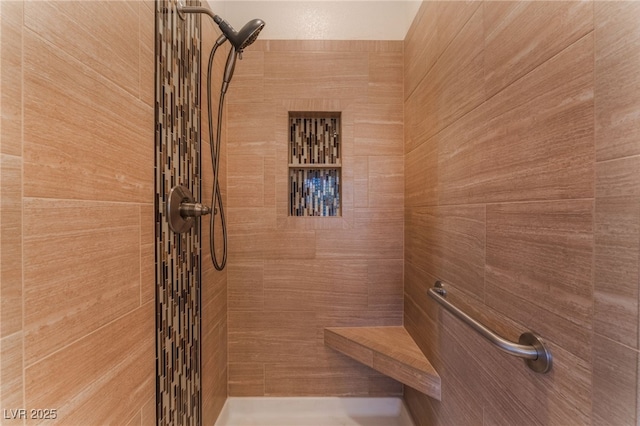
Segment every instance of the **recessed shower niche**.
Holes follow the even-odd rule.
[[[341,201],[340,197],[341,179],[341,149],[340,112],[289,112],[289,216],[341,216]]]

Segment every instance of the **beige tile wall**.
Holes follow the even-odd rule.
[[[0,154],[1,240],[0,408],[5,409],[32,408],[57,409],[58,421],[68,424],[103,424],[108,423],[155,424],[154,276],[153,269],[154,226],[153,209],[154,95],[154,2],[35,2],[4,1],[0,3],[1,45],[1,113]]]
[[[402,323],[403,171],[404,167],[402,141],[403,115],[402,109],[403,57],[402,42],[290,41],[259,41],[247,50],[239,63],[229,92],[228,123],[228,211],[230,247],[228,273],[229,323],[229,395],[385,395],[402,393],[402,386],[323,345],[323,328],[329,326],[368,325],[397,325]],[[342,203],[343,216],[338,218],[288,217],[288,111],[342,111],[343,136]]]
[[[434,401],[407,387],[404,395],[419,425],[426,424],[603,424],[630,425],[638,422],[638,306],[640,231],[640,98],[637,65],[640,60],[640,6],[635,2],[424,2],[405,40],[405,206],[404,323],[442,377],[442,402]],[[428,298],[425,293],[437,278],[448,283],[451,300],[512,340],[525,330],[535,330],[546,339],[555,358],[552,372],[543,376],[528,371],[520,360],[500,353]]]

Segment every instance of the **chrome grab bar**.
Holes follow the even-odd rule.
[[[471,327],[471,328],[484,337],[495,346],[504,352],[511,355],[523,358],[527,366],[534,371],[543,374],[549,372],[552,366],[552,358],[551,354],[540,337],[531,332],[526,332],[521,335],[518,343],[512,342],[504,338],[471,317],[449,302],[446,298],[447,293],[441,281],[436,281],[434,287],[428,290],[429,296],[435,300],[446,309]]]

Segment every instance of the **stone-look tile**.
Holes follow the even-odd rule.
[[[596,198],[595,210],[594,309],[594,331],[611,339],[634,348],[638,348],[638,284],[640,277],[638,261],[640,254],[640,202],[639,198],[618,197]]]
[[[439,404],[407,388],[404,396],[417,424],[635,424],[639,399],[635,388],[638,375],[638,264],[640,207],[637,190],[638,146],[634,128],[636,95],[633,90],[637,7],[631,2],[484,2],[439,2],[436,16],[439,56],[433,66],[412,71],[405,81],[421,82],[413,92],[405,92],[405,268],[404,324],[443,378],[443,401]],[[486,208],[486,258],[475,262],[485,268],[486,289],[475,294],[453,284],[449,293],[454,303],[512,340],[527,327],[542,335],[554,355],[554,367],[548,375],[540,376],[524,368],[521,360],[500,353],[436,305],[424,293],[443,268],[437,248],[442,234],[438,210],[453,207]],[[443,128],[434,107],[438,88],[437,63],[449,54],[457,68],[468,62],[472,49],[482,49],[482,83],[487,98]],[[464,38],[470,13],[482,13],[482,34],[462,49],[450,49]],[[422,34],[408,34],[412,41],[433,34],[433,28],[421,27]],[[422,59],[405,46],[405,62]],[[454,224],[449,239],[460,241]]]
[[[595,131],[596,137],[596,156],[599,161],[627,156],[640,154],[640,93],[636,89],[640,83],[636,65],[640,60],[640,30],[637,24],[640,17],[640,4],[632,1],[616,2],[612,3],[595,1],[593,5],[595,16],[595,93],[597,98],[595,115],[596,119]]]
[[[285,363],[304,362],[309,359],[314,359],[316,355],[316,314],[312,311],[289,312],[267,311],[229,311],[229,358],[235,362],[251,362],[266,363],[281,362]]]
[[[371,104],[362,106],[356,114],[354,131],[355,141],[354,148],[357,155],[382,156],[388,157],[403,156],[403,108],[390,104]]]
[[[432,135],[436,133],[437,119],[434,109],[434,88],[426,87],[427,83],[423,83],[425,87],[419,86],[408,98],[405,102],[404,113],[404,152],[407,154],[415,149],[427,140]]]
[[[363,261],[342,261],[333,259],[318,264],[314,261],[308,261],[293,263],[289,261],[266,261],[264,267],[264,309],[268,311],[286,311],[327,312],[337,310],[367,309],[367,263]]]
[[[483,45],[476,40],[481,40],[483,31],[482,8],[478,8],[473,15],[412,93],[405,105],[405,153],[410,151],[428,138],[436,134],[485,100],[484,88]]]
[[[631,349],[607,338],[596,334],[593,341],[593,399],[592,418],[593,424],[601,425],[612,424],[620,425],[635,424],[636,418],[638,367],[639,358],[637,350]]]
[[[484,75],[483,63],[484,59],[483,45],[476,41],[482,38],[483,30],[482,26],[483,18],[482,8],[478,8],[442,54],[432,69],[421,83],[427,91],[433,90],[433,96],[435,101],[423,106],[423,114],[429,114],[434,113],[437,118],[436,126],[428,130],[427,134],[431,136],[476,107],[486,99],[482,82]],[[426,84],[431,78],[436,79],[430,84]]]
[[[141,45],[140,50],[140,55],[139,76],[140,84],[138,98],[153,109],[155,100],[155,86],[154,82],[155,70],[155,54],[153,48],[149,49]]]
[[[404,196],[404,160],[403,156],[387,156],[383,157],[375,156],[370,156],[368,163],[368,173],[369,191],[368,198],[370,207],[385,208],[398,207],[403,206]]]
[[[155,383],[153,321],[147,320],[153,316],[154,304],[149,303],[88,335],[41,361],[26,368],[25,373],[25,383],[26,407],[57,407],[59,421],[71,424],[103,424],[128,419],[141,408],[141,404],[154,392]]]
[[[155,396],[150,398],[148,402],[144,404],[144,405],[141,411],[141,426],[154,426],[156,423],[156,413]]]
[[[431,287],[438,278],[430,274],[409,263],[405,263],[404,296],[404,323],[405,327],[410,334],[437,371],[441,371],[443,367],[443,363],[439,353],[439,348],[430,343],[438,341],[441,330],[437,325],[438,311],[436,308],[437,303],[427,296],[427,290]]]
[[[366,97],[367,92],[368,56],[366,52],[359,53],[353,52],[273,52],[265,53],[264,63],[265,73],[265,99],[288,98],[323,98],[338,99],[343,98],[350,99]],[[291,76],[296,76],[292,81]]]
[[[230,262],[227,270],[229,287],[228,288],[228,309],[231,311],[240,311],[247,310],[252,311],[264,309],[264,301],[265,297],[264,284],[264,268],[262,262],[238,262]]]
[[[251,49],[266,52],[289,52],[293,51],[310,52],[390,52],[402,52],[402,43],[398,41],[382,40],[373,41],[363,40],[319,40],[259,40],[251,46]]]
[[[594,159],[593,140],[593,35],[588,35],[507,88],[439,134],[439,194],[441,203],[476,203],[567,198],[593,198]]]
[[[23,307],[22,301],[23,293],[23,247],[22,240],[23,234],[22,217],[23,213],[22,202],[22,158],[0,153],[0,201],[2,206],[0,210],[0,221],[2,225],[0,232],[0,252],[1,256],[0,269],[2,280],[0,284],[0,338],[22,331]]]
[[[137,96],[149,106],[154,107],[155,97],[155,20],[155,5],[153,1],[144,0],[135,2],[139,10],[139,91]]]
[[[142,415],[141,411],[137,411],[139,412],[136,412],[129,422],[126,423],[126,426],[140,426],[142,422]]]
[[[369,52],[368,90],[367,102],[370,104],[377,104],[394,105],[397,110],[402,114],[403,96],[403,88],[404,54],[397,52]],[[402,42],[397,43],[402,44]]]
[[[153,300],[155,296],[155,224],[154,207],[151,205],[141,205],[140,208],[140,305]]]
[[[265,384],[264,364],[258,363],[239,363],[231,362],[229,365],[229,396],[264,396]]]
[[[434,2],[436,6],[435,12],[437,15],[436,29],[437,27],[437,53],[439,57],[445,51],[475,13],[478,8],[483,6],[484,2],[476,0],[459,0],[455,1],[444,1]],[[428,33],[432,30],[426,30]]]
[[[262,236],[265,250],[264,259],[276,260],[283,259],[295,260],[296,259],[314,259],[317,250],[316,237],[316,231],[310,231],[278,230],[263,233]]]
[[[26,31],[24,42],[24,195],[30,197],[88,199],[152,202],[153,162],[153,116],[152,109],[86,66],[82,65],[62,51],[47,44],[31,32]],[[38,4],[29,7],[38,8]]]
[[[356,156],[351,159],[351,165],[346,167],[350,167],[353,172],[353,182],[354,186],[353,190],[354,200],[354,208],[364,208],[368,207],[369,203],[368,199],[369,189],[368,157],[362,156]]]
[[[588,350],[592,326],[593,304],[592,258],[593,254],[593,201],[577,201],[508,204],[487,206],[486,274],[487,304],[528,327],[541,333],[550,340],[586,360],[590,358]]]
[[[404,92],[405,98],[410,97],[425,73],[430,70],[435,63],[438,55],[437,42],[437,8],[436,3],[427,1],[422,3],[408,31],[404,41]]]
[[[437,135],[420,144],[419,146],[405,156],[404,179],[404,191],[405,189],[404,202],[405,206],[412,207],[434,205],[438,204],[438,135]]]
[[[546,3],[539,2],[495,1],[484,1],[483,5],[484,9],[485,71],[487,97],[492,96],[507,86],[554,56],[593,30],[593,3],[589,1],[566,1]]]
[[[469,293],[480,297],[484,292],[485,238],[485,206],[441,206],[440,207],[406,208],[405,219],[405,261]]]
[[[202,320],[203,328],[203,332],[207,334],[212,331],[207,328],[211,327],[218,328],[218,323],[225,325],[228,307],[227,308],[228,290],[228,277],[226,273],[215,270],[209,259],[203,259],[203,283],[205,283],[202,290],[203,310],[203,315],[206,315],[206,320]]]
[[[637,173],[638,167],[640,167],[640,156],[636,156],[612,161],[600,162],[596,164],[595,195],[597,200],[610,197],[624,197],[630,200],[637,199],[640,195],[640,178]]]
[[[264,203],[264,156],[253,154],[243,154],[241,155],[228,155],[227,159],[229,171],[228,180],[229,201],[228,204],[229,208],[238,207],[262,207]]]
[[[141,264],[153,267],[153,248],[145,253],[141,249],[141,224],[147,207],[152,203],[154,58],[153,3],[148,7],[151,30],[147,35],[146,71],[138,58],[141,50],[139,13],[143,4],[98,2],[78,4],[41,1],[38,5],[14,1],[0,4],[2,109],[0,158],[2,205],[2,283],[1,287],[2,407],[57,408],[59,418],[68,424],[139,423],[142,405],[154,394],[153,325],[154,317],[151,303],[142,315],[133,313],[143,297]],[[147,105],[140,101],[140,77],[145,74],[148,92]],[[108,362],[96,362],[88,352],[106,352]],[[101,200],[95,203],[61,201],[54,198]],[[133,315],[136,319],[123,326],[122,319]],[[116,328],[107,338],[102,331],[110,327]],[[110,205],[109,200],[123,201],[130,204]],[[155,407],[152,403],[152,420],[155,425]],[[153,271],[149,288],[153,292]],[[109,341],[109,348],[99,346]]]
[[[23,408],[26,406],[23,399],[23,392],[24,388],[23,377],[23,332],[18,332],[0,339],[0,355],[2,359],[0,366],[0,399],[6,410]]]
[[[202,400],[202,415],[203,423],[210,424],[214,423],[228,395],[227,387],[228,377],[227,335],[228,331],[226,302],[227,298],[227,273],[215,271],[213,276],[207,276],[207,281],[203,275],[203,285],[209,287],[212,291],[203,290],[202,298],[205,302],[202,311],[202,368],[201,372]]]
[[[389,260],[373,260],[367,261],[367,285],[368,295],[367,304],[370,309],[393,310],[402,311],[403,303],[403,259],[391,259]]]
[[[637,171],[640,167],[640,156],[596,163],[595,240],[594,331],[611,339],[638,349],[638,285],[640,274],[638,259],[640,250],[640,178]]]
[[[23,92],[22,75],[22,28],[24,3],[17,1],[5,1],[0,4],[0,21],[1,25],[0,46],[2,53],[0,59],[0,66],[2,70],[0,77],[0,83],[2,87],[0,98],[2,109],[0,120],[0,153],[18,156],[22,156],[22,96]]]
[[[230,104],[227,108],[227,136],[226,141],[229,155],[252,155],[256,156],[265,155],[273,153],[275,142],[275,132],[274,107],[273,103],[265,102],[253,102],[249,108],[246,104]],[[251,165],[248,163],[244,165],[243,169],[247,170],[251,170]],[[231,171],[235,170],[229,165]]]
[[[230,105],[238,103],[245,105],[245,109],[253,109],[255,104],[264,101],[264,52],[252,50],[253,45],[243,53],[243,59],[236,68],[233,78],[233,84],[230,85],[227,98]],[[229,120],[229,124],[233,124],[233,120]],[[249,107],[245,104],[251,104],[253,106]]]
[[[29,365],[130,311],[140,305],[140,240],[138,207],[125,208],[120,204],[74,201],[56,201],[37,199],[24,199],[24,290],[25,364]]]
[[[324,327],[334,325],[397,325],[402,323],[401,305],[397,298],[399,269],[387,283],[388,271],[378,273],[377,263],[392,260],[401,265],[403,220],[402,79],[402,42],[286,41],[257,41],[251,48],[246,69],[240,61],[229,96],[229,274],[229,326],[230,392],[242,394],[290,394],[299,390],[301,394],[337,394],[371,395],[398,394],[401,389],[397,384],[355,363],[342,361],[324,346],[321,338]],[[289,217],[288,168],[289,111],[341,112],[342,172],[342,217]],[[371,308],[368,303],[371,288],[375,292]],[[371,197],[373,180],[379,188]],[[289,367],[290,374],[273,373]],[[361,377],[348,383],[343,377]],[[249,100],[255,106],[250,113],[247,107]]]
[[[386,215],[376,218],[372,218],[370,209],[357,209],[354,228],[341,230],[332,230],[322,231],[316,239],[316,258],[321,259],[333,258],[370,259],[396,259],[402,257],[402,241],[399,237],[402,233],[403,225],[401,216],[396,214]]]
[[[551,372],[544,375],[532,372],[524,366],[522,360],[505,354],[497,350],[480,337],[474,333],[473,353],[480,359],[485,360],[481,365],[486,374],[485,396],[486,395],[484,424],[591,424],[590,414],[592,386],[591,363],[585,361],[547,340],[548,347],[554,358]],[[504,322],[509,320],[498,318],[497,321]],[[468,328],[461,323],[460,327]],[[517,333],[511,338],[516,339]]]
[[[137,2],[112,2],[104,1],[75,3],[69,2],[53,2],[25,3],[24,25],[52,45],[68,54],[129,92],[137,96],[139,92],[139,10]],[[149,49],[153,44],[144,43]]]
[[[351,359],[349,363],[344,362],[328,366],[305,363],[287,364],[283,363],[265,364],[265,396],[323,396],[328,394],[338,396],[364,396],[369,395],[370,375],[381,377],[380,373],[375,373],[367,367]],[[394,395],[388,390],[384,393],[389,396]],[[346,357],[338,353],[336,356]],[[394,390],[399,391],[396,385]],[[375,392],[380,393],[379,388]]]

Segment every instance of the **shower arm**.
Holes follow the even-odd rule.
[[[203,13],[209,15],[213,19],[216,24],[222,23],[222,18],[212,12],[209,8],[200,6],[186,6],[185,1],[183,0],[178,0],[177,5],[177,9],[179,14],[182,19],[185,19],[184,14],[187,13]]]

